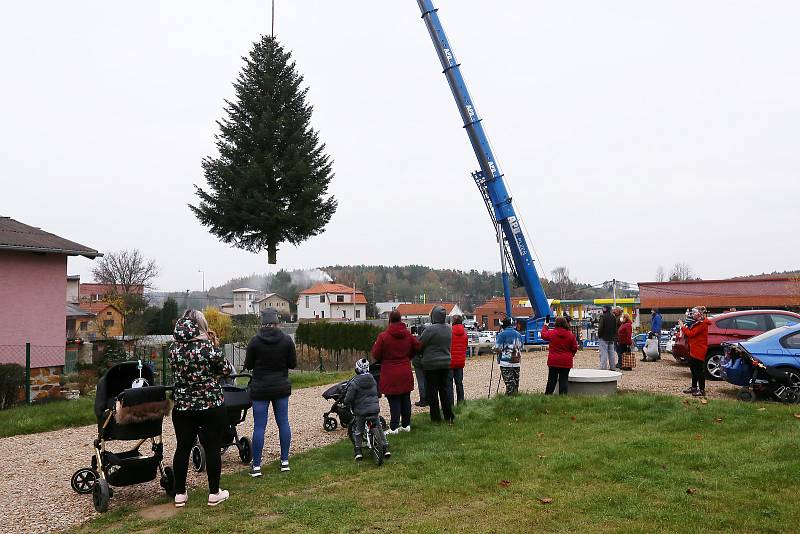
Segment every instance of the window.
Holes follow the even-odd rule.
[[[496,317],[493,321],[493,324],[495,327],[500,326],[500,320],[497,318]]]
[[[786,337],[781,340],[781,344],[786,348],[791,349],[800,349],[800,333],[796,333]]]
[[[337,295],[336,298],[336,302],[338,303],[340,303],[344,302],[344,295]]]
[[[734,318],[735,329],[757,331],[765,331],[770,329],[767,320],[767,315],[763,314],[756,314],[752,315],[739,316]]]
[[[728,319],[723,319],[716,322],[716,326],[721,329],[730,329],[734,328],[734,322],[735,318],[726,318]]]
[[[361,310],[355,310],[355,318],[357,319],[361,318]]]
[[[323,309],[321,312],[321,318],[323,318],[324,320],[325,316],[325,312]]]
[[[797,318],[792,316],[780,314],[772,314],[771,318],[774,324],[775,328],[778,328],[784,326],[796,324],[800,322]]]
[[[106,316],[109,317],[113,316],[112,315],[112,313],[113,312],[110,311],[106,312]]]
[[[104,320],[103,323],[104,327],[110,327],[114,326],[114,321],[113,319],[111,320]]]
[[[345,318],[347,317],[346,312],[346,310],[342,310],[342,317]]]
[[[86,321],[81,321],[79,327],[81,331],[86,331],[88,328],[88,322]]]
[[[310,298],[309,296],[305,296],[305,308],[309,308],[309,302]]]
[[[320,303],[325,303],[325,295],[320,295]]]

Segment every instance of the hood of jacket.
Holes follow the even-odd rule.
[[[196,322],[188,318],[180,318],[176,323],[174,330],[173,336],[176,341],[183,342],[187,342],[201,335],[201,330]]]
[[[466,331],[463,325],[464,324],[457,324],[452,326],[452,336],[455,337],[459,337],[466,336]]]
[[[281,341],[283,337],[283,332],[279,329],[275,327],[262,327],[259,331],[256,336],[257,337],[266,344],[275,344]]]
[[[396,322],[394,323],[390,323],[386,331],[393,337],[400,339],[404,338],[407,332],[407,328],[404,323],[400,322]]]
[[[445,323],[447,313],[445,309],[441,306],[435,306],[431,312],[430,316],[432,324],[441,324]]]

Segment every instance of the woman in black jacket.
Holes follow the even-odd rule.
[[[288,405],[291,387],[288,377],[288,369],[296,368],[296,355],[294,343],[290,337],[277,328],[278,316],[276,309],[268,308],[261,313],[262,326],[258,334],[251,339],[247,347],[244,368],[252,371],[253,376],[250,385],[250,393],[253,405],[254,431],[252,440],[253,446],[253,459],[250,473],[252,477],[260,477],[264,436],[268,418],[268,405],[272,403],[274,416],[279,430],[281,457],[281,471],[289,471],[288,455],[291,442],[291,431],[288,418]]]

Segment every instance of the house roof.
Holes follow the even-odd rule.
[[[353,288],[342,284],[332,283],[318,283],[300,292],[300,295],[342,294],[349,295],[353,294],[354,290]],[[368,304],[363,292],[356,289],[355,294],[356,294],[355,301],[356,304]],[[352,304],[346,301],[345,303],[335,303],[341,305]]]
[[[56,235],[22,223],[8,217],[0,217],[0,250],[4,250],[61,254],[71,256],[83,256],[92,259],[103,255],[97,251],[86,246],[60,237]]]
[[[483,304],[475,307],[476,320],[480,314],[494,313],[500,313],[505,314],[505,302],[503,297],[491,299]],[[532,307],[522,306],[514,306],[512,301],[512,317],[529,317],[534,313],[534,309]]]
[[[68,281],[79,281],[80,279],[80,275],[68,275],[67,278]]]
[[[685,308],[702,305],[708,307],[734,307],[738,306],[771,307],[796,306],[800,305],[800,279],[784,277],[720,280],[700,280],[665,282],[639,282],[641,307],[646,308]]]
[[[66,317],[93,317],[95,314],[90,311],[85,310],[78,306],[70,303],[66,303]]]
[[[119,313],[121,313],[119,309],[115,306],[107,302],[101,301],[95,302],[80,302],[79,307],[83,310],[89,311],[95,314],[99,313],[110,307],[117,311]]]
[[[401,304],[395,309],[403,316],[415,316],[430,315],[430,314],[435,306],[443,306],[449,316],[452,313],[457,303],[429,303],[427,304]]]
[[[79,286],[79,296],[102,295],[106,295],[114,293],[124,293],[123,287],[119,284],[81,283]],[[144,287],[141,285],[133,285],[131,288],[130,293],[135,294],[144,294]]]
[[[236,293],[257,293],[260,291],[255,289],[244,287],[246,288],[241,288],[235,289],[231,292]]]
[[[284,300],[285,301],[289,302],[287,301],[289,300],[279,294],[275,293],[270,293],[255,301],[259,303],[272,297],[277,297]]]

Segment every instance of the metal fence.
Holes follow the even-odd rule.
[[[54,346],[33,345],[29,343],[22,345],[0,345],[0,364],[17,364],[24,370],[24,380],[23,384],[25,401],[29,403],[35,397],[42,394],[46,395],[54,388],[60,387],[60,377],[67,362],[67,352],[64,345]],[[74,358],[77,359],[77,352]]]

